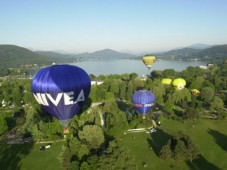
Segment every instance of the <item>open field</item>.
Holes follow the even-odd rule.
[[[227,156],[227,120],[207,120],[187,121],[183,122],[170,120],[166,120],[158,129],[157,132],[151,134],[147,134],[143,132],[139,133],[129,133],[120,137],[119,144],[122,146],[128,147],[131,151],[131,152],[135,157],[138,163],[140,169],[144,168],[142,163],[146,161],[147,165],[146,169],[182,169],[186,170],[189,169],[210,169],[214,170],[219,169],[227,169],[227,162],[225,159]],[[179,131],[180,131],[189,136],[198,149],[200,154],[199,158],[192,163],[182,160],[178,161],[172,160],[164,160],[160,159],[157,155],[162,145],[166,144],[167,141],[170,137],[175,135]]]
[[[167,170],[169,169],[184,170],[191,169],[195,170],[204,169],[210,170],[227,169],[227,161],[225,160],[227,156],[227,120],[207,120],[187,121],[183,122],[170,120],[166,120],[157,130],[157,132],[150,134],[144,132],[130,133],[120,136],[117,139],[120,145],[123,146],[128,147],[138,163],[140,169],[144,169],[143,164],[144,161],[148,165],[145,169],[163,169]],[[39,147],[46,144],[22,144],[0,145],[0,165],[1,169],[13,169],[11,170],[20,169],[25,170],[30,169],[37,170],[44,169],[46,170],[51,169],[59,170],[60,166],[58,158],[63,142],[53,143],[50,149],[40,152]],[[170,137],[175,135],[179,131],[180,131],[189,136],[198,149],[200,154],[200,157],[192,163],[182,160],[176,161],[172,159],[168,160],[162,160],[157,156],[161,146],[165,144]]]
[[[61,150],[63,142],[59,142],[61,143],[53,143],[50,148],[49,148],[44,151],[39,151],[39,147],[46,144],[14,144],[0,145],[0,169],[5,170],[14,170],[18,169],[25,170],[42,170],[40,169],[47,170],[59,170],[60,168],[59,159],[58,161],[58,156]]]

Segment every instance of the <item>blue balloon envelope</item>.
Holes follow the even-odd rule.
[[[59,120],[61,124],[67,127],[69,123],[73,116],[79,112],[84,102],[88,98],[90,91],[91,85],[91,81],[88,74],[84,70],[79,67],[71,65],[65,65],[55,65],[43,68],[33,77],[31,85],[32,91],[35,98],[38,103],[42,105],[42,106],[47,112],[55,117]]]
[[[138,90],[140,91],[136,91],[132,96],[131,100],[136,110],[144,116],[145,116],[146,113],[151,109],[155,102],[155,98],[154,94],[147,90]]]

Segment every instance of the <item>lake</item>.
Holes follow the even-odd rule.
[[[96,76],[97,76],[101,74],[105,75],[114,74],[135,73],[136,73],[140,76],[148,73],[154,70],[156,70],[175,69],[176,71],[180,71],[184,70],[189,66],[193,66],[193,67],[208,64],[204,61],[180,61],[160,60],[156,61],[151,68],[150,71],[148,69],[141,60],[127,59],[117,59],[113,60],[98,60],[100,61],[95,60],[91,60],[80,62],[75,63],[71,63],[69,64],[75,65],[84,69],[88,74],[92,74]]]

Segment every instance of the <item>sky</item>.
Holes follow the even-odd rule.
[[[134,53],[147,52],[156,52],[167,51],[176,48],[188,46],[199,43],[213,45],[227,44],[227,0],[0,0],[0,44],[11,44],[27,48],[32,50],[55,51],[66,53],[71,53],[92,52],[104,49],[112,49],[117,51]]]

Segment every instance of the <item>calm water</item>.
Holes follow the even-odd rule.
[[[92,74],[96,76],[100,75],[101,74],[105,75],[114,74],[135,73],[136,73],[140,76],[145,74],[149,74],[151,71],[156,70],[174,69],[177,71],[181,71],[185,69],[189,66],[197,66],[204,65],[208,64],[206,62],[198,61],[175,61],[159,60],[155,62],[149,71],[142,61],[140,60],[121,59],[115,60],[103,60],[97,61],[91,60],[80,62],[74,63],[70,63],[70,64],[78,66],[84,69],[88,74]],[[39,69],[31,69],[28,73],[32,76],[36,73],[37,73]]]
[[[74,65],[78,66],[82,68],[89,74],[93,74],[97,76],[101,74],[105,75],[114,74],[132,73],[136,73],[140,76],[144,74],[148,74],[149,72],[147,68],[141,60],[120,59],[116,60],[107,60],[95,61],[91,60],[82,62],[72,63]],[[208,64],[206,62],[198,61],[176,61],[158,60],[152,66],[150,71],[155,70],[175,69],[177,71],[181,71],[185,69],[189,66],[197,66],[204,65]]]

